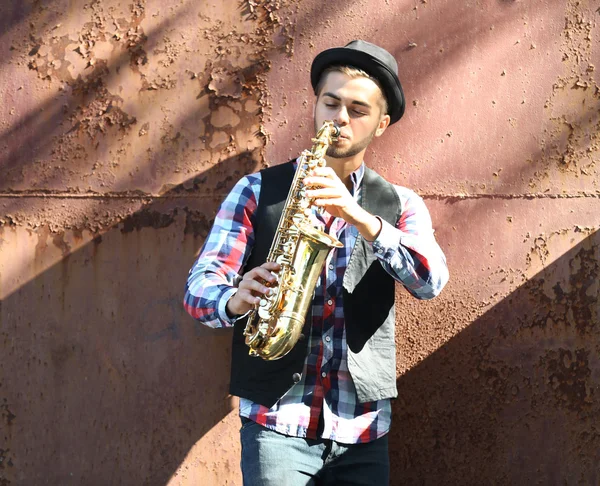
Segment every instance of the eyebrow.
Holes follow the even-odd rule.
[[[357,100],[353,100],[352,103],[358,105],[363,106],[369,109],[373,107],[368,103],[361,101]],[[332,98],[338,101],[342,101],[342,99],[338,96],[330,92],[325,92],[322,96],[327,96]]]

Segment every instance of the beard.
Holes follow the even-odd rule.
[[[329,145],[327,150],[326,155],[332,158],[338,158],[338,159],[351,157],[359,153],[365,149],[371,142],[377,130],[376,126],[373,131],[363,139],[358,141],[354,143],[349,147],[345,148],[337,146],[335,142],[333,144]]]
[[[370,143],[374,135],[374,133],[369,136],[358,142],[351,145],[350,147],[344,148],[336,146],[335,143],[329,146],[326,152],[326,155],[333,158],[346,158],[351,157],[359,153],[365,149]]]

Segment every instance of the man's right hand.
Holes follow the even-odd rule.
[[[239,283],[238,290],[228,301],[226,305],[226,310],[230,317],[242,315],[246,313],[259,303],[262,297],[270,292],[270,288],[266,285],[273,285],[277,280],[276,276],[271,272],[278,272],[281,268],[279,264],[274,262],[267,262],[262,265],[254,268],[245,274]]]

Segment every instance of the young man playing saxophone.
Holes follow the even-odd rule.
[[[231,393],[240,397],[243,485],[305,485],[309,484],[384,485],[390,481],[387,438],[391,419],[391,398],[396,397],[394,326],[395,281],[400,282],[415,298],[430,299],[439,294],[449,278],[445,258],[434,238],[430,216],[421,198],[410,190],[390,184],[366,167],[362,159],[370,142],[403,116],[405,102],[394,58],[384,49],[363,41],[353,41],[344,47],[325,50],[313,60],[310,79],[316,94],[314,121],[316,130],[328,119],[340,127],[340,137],[328,147],[325,166],[316,169],[304,179],[306,195],[320,211],[313,211],[313,217],[344,245],[330,253],[315,289],[312,306],[301,338],[289,354],[274,362],[248,356],[248,348],[244,343],[245,315],[254,308],[276,280],[279,264],[265,262],[284,199],[294,174],[294,161],[241,178],[223,203],[203,249],[188,278],[184,305],[191,316],[212,327],[234,327],[232,358]]]

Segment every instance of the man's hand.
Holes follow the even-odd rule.
[[[348,190],[346,186],[331,167],[317,167],[303,180],[308,189],[305,194],[310,198],[315,206],[322,207],[330,214],[335,217],[341,217],[347,222],[356,226],[363,237],[369,241],[374,241],[381,230],[382,224],[379,219],[366,211],[361,207]]]
[[[238,290],[229,300],[226,305],[226,310],[231,317],[245,314],[261,301],[262,296],[267,295],[271,291],[268,285],[272,285],[277,281],[276,276],[271,273],[280,271],[280,264],[272,262],[267,262],[262,265],[251,270],[244,275],[238,286]]]

